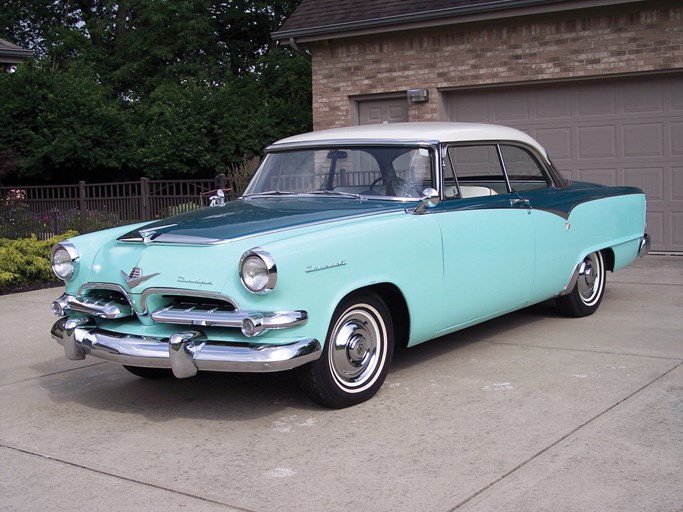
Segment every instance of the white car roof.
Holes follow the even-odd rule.
[[[365,140],[375,142],[461,142],[484,141],[518,141],[536,148],[542,155],[547,156],[545,149],[534,139],[525,133],[513,128],[499,125],[476,123],[438,122],[414,122],[412,123],[396,123],[356,126],[315,131],[286,138],[278,141],[269,147],[275,149],[281,145],[294,145],[307,143],[338,142],[350,141],[357,142]]]

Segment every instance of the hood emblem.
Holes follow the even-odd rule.
[[[136,266],[131,271],[128,275],[123,270],[121,273],[129,289],[131,289],[148,280],[154,277],[159,275],[159,273],[149,274],[151,275],[144,276],[141,268]]]

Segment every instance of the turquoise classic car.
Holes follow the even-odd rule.
[[[578,317],[594,314],[604,296],[606,272],[622,269],[650,249],[645,229],[646,200],[642,190],[569,181],[556,170],[544,149],[535,140],[518,130],[494,125],[449,123],[410,123],[325,130],[288,138],[268,146],[263,162],[241,199],[227,203],[216,195],[213,206],[159,221],[97,232],[64,241],[53,248],[52,263],[55,274],[65,282],[66,292],[51,305],[59,318],[51,331],[70,359],[82,359],[89,355],[118,363],[137,376],[153,378],[162,376],[191,377],[199,371],[262,372],[294,370],[304,390],[317,402],[337,409],[363,402],[379,392],[389,369],[395,347],[415,345],[548,299],[555,299],[562,314]]]

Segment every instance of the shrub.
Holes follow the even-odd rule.
[[[0,238],[0,290],[27,285],[37,284],[58,283],[52,272],[50,262],[50,255],[51,247],[56,243],[70,237],[76,236],[78,232],[70,231],[62,235],[56,236],[44,241],[39,241],[34,234],[29,238],[14,240]]]
[[[171,217],[177,215],[195,210],[201,208],[201,206],[195,203],[191,202],[187,202],[167,207],[160,211],[157,218],[164,218]]]
[[[115,212],[104,210],[86,210],[85,213],[87,233],[120,226],[122,222],[119,214]],[[80,230],[81,212],[77,210],[67,212],[64,212],[64,220],[61,225],[67,230]]]
[[[237,164],[228,165],[227,176],[227,181],[226,185],[232,189],[232,193],[228,194],[230,199],[238,198],[244,191],[246,187],[258,168],[261,162],[261,158],[257,156],[252,158],[243,157],[242,161]]]

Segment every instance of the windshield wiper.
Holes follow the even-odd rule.
[[[353,193],[341,191],[327,190],[320,190],[308,192],[308,194],[315,195],[332,195],[346,197],[352,197],[358,199],[363,199],[362,195]]]
[[[274,190],[272,191],[258,192],[250,194],[243,196],[244,197],[269,196],[293,195],[297,195],[298,193],[287,191]]]

